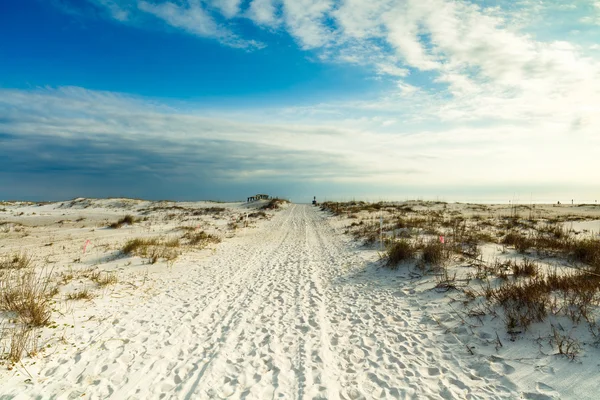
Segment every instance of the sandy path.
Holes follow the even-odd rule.
[[[227,398],[261,399],[468,398],[518,398],[508,377],[511,368],[497,361],[465,356],[466,348],[452,335],[441,335],[442,331],[411,296],[407,285],[402,282],[380,282],[364,270],[364,264],[314,207],[292,205],[261,226],[223,244],[216,255],[199,261],[189,260],[189,273],[162,281],[163,293],[121,312],[89,332],[90,344],[77,351],[54,356],[40,366],[39,379],[28,385],[11,384],[12,394],[24,398],[36,396],[66,398],[179,398],[184,399]]]

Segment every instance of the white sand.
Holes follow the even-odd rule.
[[[519,398],[536,399],[597,399],[600,352],[589,351],[573,362],[549,353],[548,348],[529,340],[511,342],[494,321],[477,328],[463,322],[454,310],[459,307],[450,296],[432,292],[433,280],[412,280],[409,272],[378,269],[377,252],[357,248],[317,207],[294,205],[222,242],[212,250],[184,253],[170,269],[162,262],[143,275],[148,266],[141,259],[103,258],[136,228],[136,238],[145,229],[166,232],[178,224],[170,223],[96,233],[91,255],[99,268],[118,270],[122,281],[89,302],[62,302],[62,313],[53,317],[58,329],[43,328],[42,344],[48,348],[35,357],[27,357],[11,371],[0,370],[0,399],[58,398],[171,399],[251,399],[292,398],[329,399],[422,398],[469,399]],[[66,254],[53,254],[58,265],[80,252],[87,235],[67,240],[64,235],[78,235],[83,228],[74,228],[55,240],[54,249],[63,237]],[[39,226],[47,212],[48,221],[55,221],[60,209],[52,206],[21,208]],[[102,212],[81,210],[81,215],[99,221],[106,215],[123,216],[123,203],[114,210],[105,207]],[[2,253],[22,247],[15,237],[3,237],[0,249]],[[23,238],[22,244],[32,249],[49,238]],[[243,205],[230,205],[226,215],[235,217],[245,213]],[[211,228],[226,237],[225,216]],[[496,350],[496,332],[505,346]]]

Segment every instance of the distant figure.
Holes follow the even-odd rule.
[[[312,204],[316,206],[317,205],[316,196],[314,196],[312,203]]]
[[[559,206],[561,204],[559,200],[557,203]]]
[[[574,200],[572,200],[572,206],[574,204]]]

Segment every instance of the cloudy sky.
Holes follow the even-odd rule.
[[[600,0],[241,0],[17,0],[0,2],[0,199],[64,199],[80,196],[123,196],[159,199],[241,199],[259,191],[307,202],[315,195],[320,199],[406,199],[556,201],[592,202],[600,198]]]

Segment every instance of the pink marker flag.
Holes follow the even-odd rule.
[[[440,236],[439,239],[442,244],[446,243],[445,242],[445,240],[444,236]]]
[[[85,254],[87,246],[87,245],[91,243],[90,240],[87,240],[84,245],[83,250],[83,254]]]

